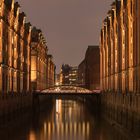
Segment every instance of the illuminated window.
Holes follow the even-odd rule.
[[[14,39],[12,35],[12,46],[14,43]]]
[[[37,72],[36,74],[37,69],[36,56],[32,56],[31,59],[31,81],[35,81],[37,78]]]
[[[2,8],[3,4],[2,3],[4,2],[1,2],[0,7],[0,16],[2,16]]]
[[[2,62],[2,53],[0,49],[0,62]],[[0,45],[0,47],[1,47],[1,46]]]
[[[17,49],[15,47],[13,51],[14,51],[14,58],[17,58]]]
[[[13,89],[15,93],[17,90],[17,79],[16,72],[14,72],[13,83]]]
[[[2,40],[1,39],[2,39],[1,35],[3,34],[1,34],[2,30],[2,26],[1,21],[0,19],[0,62],[2,61]]]
[[[131,52],[131,56],[130,54],[131,62],[133,57],[132,53]]]
[[[132,68],[129,72],[129,91],[133,91],[133,71]]]
[[[33,56],[31,58],[31,70],[36,70],[36,58],[37,57]]]
[[[118,88],[118,83],[117,85],[118,81],[118,78],[116,74],[115,77],[115,90],[119,89]]]
[[[14,26],[15,30],[17,27],[17,23],[15,23]]]
[[[133,43],[133,39],[131,35],[131,45]]]

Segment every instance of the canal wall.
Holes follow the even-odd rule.
[[[125,130],[129,133],[137,137],[138,138],[140,138],[140,95],[132,94],[121,94],[103,93],[101,96],[101,108],[102,116],[107,120],[113,124],[111,125],[115,125],[120,127]]]
[[[52,102],[53,101],[51,97],[46,96],[42,96],[32,93],[33,94],[30,93],[26,94],[13,94],[1,95],[0,98],[0,125],[4,123],[6,123],[15,119],[15,118],[19,118],[23,116],[31,116],[35,113],[37,114],[41,111],[45,110],[47,106],[49,106]]]
[[[0,123],[3,123],[9,120],[13,120],[12,119],[28,112],[28,113],[31,112],[32,108],[32,94],[8,94],[6,95],[1,95],[0,98]]]
[[[46,110],[48,106],[50,106],[54,100],[53,100],[52,96],[44,95],[40,95],[37,93],[33,93],[33,106],[32,110],[34,114],[37,114],[41,112],[42,111]]]
[[[90,96],[87,96],[85,99],[85,103],[91,113],[92,112],[95,116],[96,114],[99,118],[100,117],[101,107],[101,95],[99,94],[94,94]]]

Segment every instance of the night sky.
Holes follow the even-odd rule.
[[[17,0],[19,3],[21,7],[21,11],[24,11],[27,17],[27,21],[31,22],[32,25],[37,27],[41,29],[43,33],[46,38],[48,47],[49,49],[49,53],[53,55],[55,64],[56,64],[57,68],[57,73],[60,69],[60,65],[64,63],[71,64],[69,65],[75,66],[79,64],[84,58],[86,49],[87,49],[88,45],[98,45],[99,43],[99,37],[103,19],[105,18],[108,11],[113,0]]]

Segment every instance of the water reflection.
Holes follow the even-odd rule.
[[[43,120],[40,117],[40,124],[42,121],[43,125],[43,131],[41,127],[40,130],[40,131],[36,137],[36,140],[94,140],[116,140],[127,140],[126,138],[119,134],[109,126],[107,124],[99,122],[101,121],[97,119],[92,116],[91,115],[87,110],[84,105],[78,102],[70,100],[56,100],[54,108],[52,109],[52,113]]]
[[[55,107],[54,107],[52,115],[49,118],[49,119],[44,122],[44,135],[46,136],[47,140],[68,140],[66,139],[73,140],[85,140],[89,138],[90,125],[89,120],[84,119],[86,118],[86,117],[83,111],[84,111],[84,109],[82,105],[80,105],[74,101],[69,100],[65,101],[60,100],[56,100]]]
[[[111,126],[97,118],[96,118],[90,114],[84,104],[75,101],[69,100],[56,100],[53,107],[50,110],[46,109],[47,113],[36,114],[33,118],[33,122],[28,120],[25,124],[23,120],[21,124],[19,123],[16,124],[14,121],[14,125],[10,125],[6,127],[0,129],[0,139],[5,140],[128,140],[124,135],[115,130]]]
[[[29,140],[36,140],[36,137],[34,132],[32,131],[30,131],[29,138]]]
[[[69,122],[63,123],[65,122],[57,123],[49,122],[47,123],[48,124],[44,123],[44,133],[45,137],[47,135],[47,139],[53,139],[53,135],[54,136],[58,139],[63,139],[68,137],[70,137],[68,138],[73,140],[75,136],[76,137],[81,137],[81,139],[85,140],[85,138],[89,137],[89,122],[77,122],[79,123],[75,122],[73,122],[67,123]],[[30,139],[33,140],[35,139]],[[48,133],[48,135],[46,134]]]

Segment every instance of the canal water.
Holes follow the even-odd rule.
[[[15,121],[10,123],[7,126],[6,124],[1,126],[0,131],[0,140],[128,140],[128,138],[123,134],[112,126],[98,117],[98,115],[96,114],[91,113],[84,103],[78,102],[80,101],[68,100],[55,100],[52,106],[41,112],[37,114],[34,114],[29,120],[28,117],[24,116],[21,120],[15,119]]]

